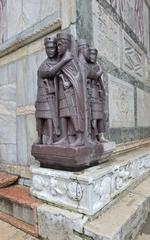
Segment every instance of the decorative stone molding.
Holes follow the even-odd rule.
[[[34,114],[35,112],[35,107],[32,105],[28,105],[30,106],[25,106],[17,107],[16,112],[17,116],[22,115]]]
[[[72,208],[77,211],[90,215],[94,214],[104,207],[113,200],[115,196],[116,196],[123,191],[140,179],[142,176],[150,171],[150,152],[147,147],[141,154],[135,154],[129,153],[129,155],[123,158],[106,164],[102,164],[95,167],[92,167],[81,172],[76,173],[64,171],[41,168],[33,168],[32,171],[33,176],[32,181],[31,193],[35,196],[46,201],[67,207]]]
[[[146,75],[146,66],[144,53],[141,50],[129,36],[124,32],[123,37],[123,69],[128,73],[130,74],[137,79],[141,81],[145,81]]]
[[[0,57],[4,56],[26,45],[44,36],[45,35],[55,31],[56,30],[60,28],[61,28],[61,22],[59,14],[59,11],[56,11],[55,13],[50,16],[47,17],[43,20],[39,22],[13,37],[4,43],[0,45]]]

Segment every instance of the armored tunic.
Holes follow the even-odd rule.
[[[49,70],[54,63],[51,62],[50,59],[46,59],[41,65],[39,68],[38,73],[38,83],[37,81],[38,87],[37,98],[35,106],[36,108],[36,112],[35,114],[36,118],[48,119],[52,119],[56,118],[56,93],[55,95],[56,91],[55,87],[54,79],[46,79],[42,78],[40,73],[45,71],[49,71]]]
[[[99,79],[90,79],[91,83],[91,116],[92,120],[104,119],[104,90],[103,83],[101,78],[97,78]],[[98,64],[94,64],[94,66],[91,66],[92,70],[93,71],[97,71],[99,70],[99,66]]]

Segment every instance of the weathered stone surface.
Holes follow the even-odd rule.
[[[41,168],[33,168],[32,171],[33,176],[32,179],[31,193],[38,198],[45,200],[49,202],[64,206],[71,209],[72,208],[80,212],[90,215],[94,214],[104,207],[113,200],[115,196],[116,196],[132,185],[142,177],[142,176],[150,171],[150,153],[149,146],[142,149],[133,151],[123,156],[116,157],[114,161],[106,164],[102,164],[98,166],[92,167],[81,172],[71,173],[73,172]]]
[[[134,125],[134,87],[130,84],[123,81],[111,75],[108,75],[109,81],[109,125],[111,128],[126,127],[133,127]]]
[[[120,65],[120,34],[121,34],[119,25],[110,17],[106,11],[98,2],[94,0],[93,3],[93,7],[92,11],[93,17],[93,37],[94,45],[98,50],[100,55],[104,56],[105,57],[115,65],[119,67]]]
[[[40,236],[49,240],[67,240],[65,239],[72,240],[76,240],[80,239],[79,237],[74,235],[73,231],[82,232],[83,228],[83,226],[87,220],[87,217],[80,214],[54,207],[55,206],[42,205],[37,208],[38,216],[38,222],[39,234]]]
[[[40,0],[40,19],[42,19],[52,14],[56,11],[60,10],[60,0]]]
[[[144,234],[144,233],[140,235],[139,235],[136,240],[150,240],[150,235]]]
[[[150,44],[150,28],[149,15],[149,13],[150,15],[148,6],[145,1],[143,3],[143,16],[144,20],[143,18],[144,24],[144,45],[146,46],[147,50],[149,50]]]
[[[10,185],[17,181],[18,177],[18,176],[8,174],[4,172],[0,172],[0,188],[9,186]]]
[[[76,19],[76,0],[64,0],[60,10],[61,10],[61,17],[62,25],[62,29],[67,29],[65,28],[69,27],[70,24],[75,23]]]
[[[150,183],[150,178],[146,179],[148,180],[143,181],[140,187],[145,189],[144,195],[143,193],[142,195],[140,190],[136,188],[132,192],[123,198],[105,213],[101,216],[95,220],[85,224],[84,230],[86,235],[93,237],[94,240],[120,240],[120,239],[124,240],[135,239],[136,236],[141,226],[144,222],[147,217],[148,213],[150,210],[150,203],[149,199],[150,195],[150,191],[148,187]]]
[[[17,61],[16,64],[16,71],[17,83],[16,88],[17,86],[17,97],[16,95],[17,101],[17,106],[20,106],[25,105],[25,89],[24,85],[26,80],[24,75],[25,71],[25,66],[26,62],[25,58],[22,59]]]
[[[22,1],[11,0],[7,0],[7,11],[6,9],[7,13],[6,12],[7,20],[7,39],[8,39],[16,34],[22,30]]]
[[[7,69],[7,65],[5,65],[0,68],[1,76],[0,86],[3,85],[9,84],[8,83],[8,78]]]
[[[128,0],[124,1],[120,0],[111,0],[111,4],[115,9],[117,12],[129,26],[132,29],[139,39],[139,40],[143,42],[144,40],[144,24],[145,22],[143,20],[143,7],[144,1],[142,0],[131,0],[133,1]]]
[[[27,153],[28,152],[27,145],[27,139],[26,124],[26,120],[25,116],[17,116],[17,161],[18,165],[22,165],[26,166],[29,165],[29,161]]]
[[[40,2],[42,1],[32,0],[33,1],[27,0],[23,0],[22,3],[22,13],[21,11],[22,19],[22,29],[20,30],[23,30],[29,27],[35,23],[39,21],[40,17]]]
[[[36,52],[35,54],[28,56],[26,59],[25,69],[24,76],[25,82],[24,80],[25,94],[25,105],[27,105],[34,104],[35,102],[37,91],[37,57]],[[22,70],[21,68],[20,70]]]
[[[145,127],[150,126],[150,111],[148,110],[150,105],[150,94],[140,89],[137,89],[137,124],[138,126],[142,126]]]
[[[31,154],[31,147],[33,143],[37,137],[36,126],[36,120],[34,114],[29,114],[31,115],[27,115],[26,118],[27,134],[27,149],[28,153],[27,151],[28,160],[33,164],[35,161],[34,157]]]
[[[122,37],[123,38],[122,41],[123,46],[122,47],[123,55],[122,53],[123,58],[122,61],[123,65],[123,69],[136,78],[140,81],[145,81],[146,75],[146,69],[145,56],[141,49],[138,46],[124,31]]]
[[[2,161],[0,164],[0,171],[4,171],[11,174],[18,175],[21,177],[30,179],[31,177],[31,172],[29,168],[29,166],[22,166],[15,164],[9,164],[5,162],[7,161]],[[37,165],[38,167],[38,164]]]
[[[0,134],[1,138],[0,139],[0,143],[5,144],[16,144],[16,117],[15,113],[16,111],[16,87],[14,82],[13,84],[9,84],[1,86],[0,89],[0,123],[1,127],[0,130]]]

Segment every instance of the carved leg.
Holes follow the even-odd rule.
[[[37,118],[39,119],[36,119],[37,128],[38,136],[37,140],[33,143],[35,144],[43,144],[42,133],[43,127],[43,123],[44,123],[43,119]]]
[[[80,146],[84,145],[85,141],[84,140],[84,134],[82,132],[78,132],[76,133],[77,137],[77,138],[75,142],[69,145],[73,147]]]
[[[51,145],[53,142],[53,124],[52,119],[47,119],[47,120],[48,134],[49,138],[47,142],[48,145]]]
[[[66,118],[62,118],[60,119],[61,129],[61,139],[55,143],[53,144],[58,145],[62,145],[70,143],[68,141],[68,125],[67,127],[68,124],[67,123],[68,119]]]
[[[104,131],[105,131],[104,127],[104,123],[103,119],[99,119],[101,120],[98,120],[98,127],[99,137],[99,141],[102,142],[108,142],[108,141],[104,136]]]
[[[98,133],[98,125],[97,127],[98,122],[95,118],[93,121],[92,119],[92,126],[94,130],[94,140],[96,140],[96,137]]]

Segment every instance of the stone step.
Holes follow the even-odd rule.
[[[30,196],[29,188],[24,186],[14,185],[16,186],[12,186],[5,188],[1,188],[0,191],[0,219],[11,224],[20,229],[35,236],[38,236],[37,219],[37,208],[40,204],[40,201]]]
[[[104,213],[96,219],[89,222],[85,224],[84,228],[84,232],[88,237],[92,237],[93,240],[130,240],[135,239],[142,225],[145,221],[150,211],[150,177],[145,180],[129,193]]]
[[[5,172],[0,172],[0,188],[6,187],[13,184],[17,181],[19,177],[16,175],[9,174]]]

